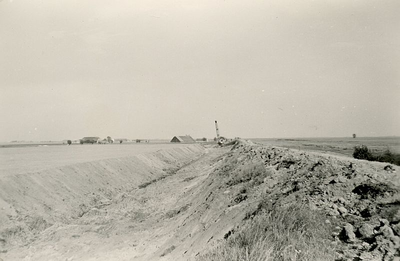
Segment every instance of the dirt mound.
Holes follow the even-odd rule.
[[[238,235],[264,213],[276,213],[280,209],[289,209],[293,206],[306,206],[321,213],[325,226],[319,230],[334,253],[322,260],[390,260],[399,255],[400,241],[400,180],[395,165],[388,172],[385,164],[273,147],[268,147],[240,141],[233,146],[220,148],[214,147],[202,148],[195,146],[175,152],[162,151],[145,156],[107,161],[67,167],[60,172],[56,170],[30,176],[29,180],[45,191],[36,194],[28,189],[22,178],[12,178],[1,189],[0,198],[9,210],[2,218],[13,226],[13,230],[3,226],[1,242],[4,253],[0,256],[6,260],[26,259],[36,260],[202,260],[203,255]],[[305,256],[296,245],[287,246],[283,245],[283,249],[298,260],[305,260]],[[308,238],[316,237],[306,229],[317,226],[317,219],[302,232]],[[286,260],[275,253],[280,249],[271,249],[271,260]],[[32,227],[36,233],[28,236],[29,240],[21,240],[27,233],[27,227]],[[14,192],[14,198],[7,197],[7,185]],[[30,200],[25,205],[25,198],[24,193],[29,193]],[[284,221],[295,223],[297,219],[292,217]],[[58,188],[46,193],[47,189],[52,186]],[[32,219],[28,219],[27,213],[31,213]],[[20,228],[15,225],[23,223]]]
[[[400,255],[400,236],[399,232],[400,212],[400,178],[398,173],[386,170],[386,164],[375,163],[327,156],[287,149],[249,145],[240,142],[227,156],[226,162],[217,174],[225,183],[221,190],[228,190],[235,191],[232,195],[232,205],[242,204],[243,200],[260,200],[257,209],[250,215],[256,215],[259,210],[271,210],[290,204],[300,204],[305,202],[315,209],[320,210],[328,216],[327,222],[332,223],[332,230],[332,239],[338,250],[338,259],[365,260],[387,260]],[[244,168],[251,168],[247,171],[243,171]]]
[[[191,202],[191,207],[174,221],[181,224],[174,234],[175,241],[168,241],[162,249],[174,246],[174,250],[169,252],[170,260],[188,260],[192,257],[198,256],[224,241],[241,229],[246,220],[253,219],[260,211],[269,212],[287,206],[304,204],[324,214],[330,231],[327,237],[331,242],[331,247],[337,251],[332,260],[387,260],[400,255],[400,236],[399,232],[400,220],[399,195],[400,184],[399,173],[385,171],[385,164],[362,161],[280,148],[266,147],[240,142],[221,158],[217,158],[215,168],[199,187],[192,191],[185,202]]]

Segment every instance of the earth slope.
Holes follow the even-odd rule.
[[[23,178],[14,177],[1,181],[0,201],[7,213],[1,215],[1,259],[10,260],[194,260],[230,238],[261,212],[285,207],[294,204],[304,204],[323,213],[330,228],[328,237],[336,253],[332,260],[393,260],[400,255],[400,179],[395,166],[346,158],[274,147],[268,147],[241,141],[232,146],[224,148],[192,146],[178,152],[164,151],[139,157],[107,160],[65,167],[58,171],[54,170],[28,175],[32,182],[25,183]],[[50,187],[54,188],[50,193],[38,192],[40,187],[45,191]],[[29,184],[34,184],[33,188],[25,187]],[[51,178],[56,173],[58,178]]]

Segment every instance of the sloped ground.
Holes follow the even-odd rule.
[[[29,192],[22,180],[14,178],[1,188],[0,197],[8,214],[1,217],[8,222],[0,227],[2,250],[0,257],[7,260],[230,260],[228,259],[207,259],[207,253],[212,253],[216,246],[220,252],[233,239],[241,236],[245,230],[251,231],[251,225],[256,223],[265,230],[269,227],[261,217],[266,213],[273,213],[296,206],[306,207],[322,216],[320,232],[304,234],[317,240],[319,235],[335,253],[318,258],[309,259],[295,242],[283,242],[279,248],[273,245],[268,247],[268,260],[391,260],[400,255],[400,179],[395,166],[388,168],[386,164],[361,161],[353,159],[258,145],[246,142],[239,142],[232,147],[199,149],[195,147],[169,157],[163,152],[142,158],[115,160],[106,164],[102,161],[88,165],[68,167],[70,177],[55,179],[46,183],[54,172],[49,172],[44,179],[33,179],[37,186],[29,196],[30,202],[23,195]],[[65,188],[64,190],[56,189],[49,193],[37,194],[39,186],[45,191],[49,186]],[[293,251],[286,258],[282,251]],[[119,166],[127,171],[116,172]],[[10,196],[9,188],[13,188],[13,197]],[[295,223],[301,216],[290,219]],[[65,202],[62,207],[56,203]],[[130,173],[138,173],[131,177]]]
[[[400,177],[393,165],[355,160],[348,158],[322,155],[280,148],[266,147],[243,143],[239,143],[232,151],[227,154],[223,164],[212,177],[214,189],[211,193],[218,195],[225,193],[232,200],[226,209],[237,208],[248,205],[245,210],[247,220],[255,219],[262,213],[276,212],[291,206],[305,206],[322,214],[326,217],[325,222],[320,224],[320,230],[325,229],[328,234],[320,240],[329,239],[331,248],[337,253],[328,260],[393,260],[400,255],[400,192]],[[325,260],[329,257],[322,257],[309,259],[301,254],[301,250],[294,247],[293,252],[297,252],[286,260]],[[242,227],[247,228],[243,221],[226,236],[236,233],[244,235]],[[285,260],[282,253],[270,255],[271,260]],[[293,246],[294,242],[288,242],[286,247]],[[284,248],[272,250],[280,252]]]
[[[123,216],[134,219],[140,219],[146,217],[143,213],[133,211],[121,214],[119,210],[112,209],[116,217],[107,215],[107,208],[114,205],[136,191],[141,184],[147,184],[173,174],[179,169],[204,154],[204,148],[198,145],[189,145],[183,147],[168,149],[148,154],[129,157],[88,162],[55,168],[51,168],[44,171],[19,175],[7,175],[0,177],[0,258],[7,260],[20,260],[24,259],[43,260],[60,260],[77,257],[81,260],[86,260],[83,254],[89,249],[95,250],[96,244],[106,251],[103,239],[111,236],[114,227]],[[89,243],[92,239],[79,241],[79,237],[85,239],[93,235],[95,243]],[[138,198],[130,205],[136,205]]]

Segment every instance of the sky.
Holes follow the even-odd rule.
[[[221,135],[232,138],[349,137],[355,132],[358,136],[400,136],[400,1],[394,0],[259,1],[225,0],[103,1],[71,0],[65,1],[43,0],[0,0],[0,141],[23,140],[39,141],[77,139],[87,136],[126,138],[168,139],[176,135],[191,135],[195,138],[215,136],[214,120],[218,121]]]

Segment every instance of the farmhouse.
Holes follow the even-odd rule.
[[[81,139],[80,142],[81,143],[99,143],[97,142],[101,139],[98,137],[85,137]]]
[[[171,140],[170,142],[189,143],[196,143],[196,142],[191,136],[187,135],[185,136],[174,136]]]

